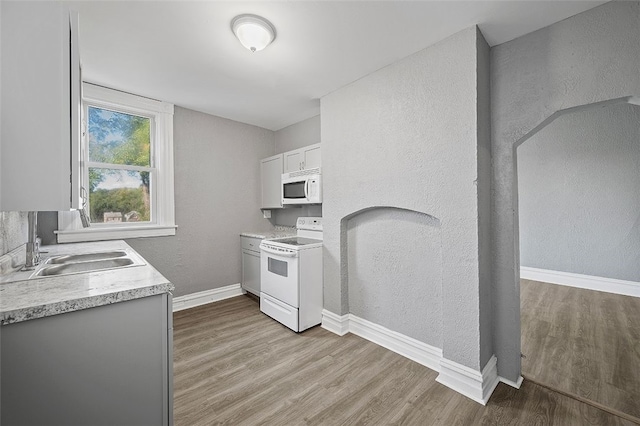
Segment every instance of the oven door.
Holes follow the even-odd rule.
[[[299,261],[298,256],[298,252],[294,250],[282,252],[269,249],[271,248],[261,246],[261,292],[279,300],[295,308],[299,308],[299,296],[298,267]]]

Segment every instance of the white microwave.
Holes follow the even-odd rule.
[[[312,168],[314,169],[303,170],[282,174],[281,187],[282,205],[303,204],[318,204],[322,203],[321,174],[320,168]]]

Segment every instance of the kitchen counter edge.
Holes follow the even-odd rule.
[[[167,293],[171,293],[176,287],[144,259],[145,265],[118,269],[114,269],[54,277],[47,277],[9,282],[0,284],[0,324],[4,325],[76,311]],[[41,247],[42,252],[48,252],[48,256],[125,249],[131,250],[142,258],[139,254],[124,241],[111,241],[65,244]]]

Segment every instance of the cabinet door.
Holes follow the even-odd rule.
[[[2,52],[1,73],[1,129],[2,151],[0,157],[0,210],[68,210],[79,206],[79,197],[72,195],[70,178],[74,178],[70,164],[78,161],[80,125],[79,62],[77,15],[71,14],[63,2],[1,2],[1,48]]]
[[[171,323],[167,295],[156,295],[2,326],[0,423],[8,425],[130,425],[172,425],[171,409],[172,401],[171,378],[172,374]]]
[[[261,160],[261,181],[262,193],[261,208],[265,209],[282,208],[281,182],[281,178],[283,171],[283,157],[281,153],[280,155]]]
[[[303,169],[309,169],[321,167],[321,153],[320,144],[316,144],[311,146],[304,148],[304,154]]]
[[[300,170],[302,169],[303,153],[301,150],[295,150],[284,153],[284,162],[285,164],[284,169],[284,173],[286,173]]]
[[[260,256],[259,252],[254,252],[246,250],[243,250],[242,255],[242,288],[246,291],[250,292],[259,297],[260,295]]]

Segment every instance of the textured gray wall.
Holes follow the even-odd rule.
[[[632,95],[640,95],[640,2],[614,1],[491,49],[491,89],[493,178],[492,183],[493,202],[492,206],[494,325],[494,339],[499,375],[510,380],[516,380],[520,373],[520,312],[517,189],[514,154],[514,147],[518,141],[548,117],[562,109]]]
[[[8,252],[13,250],[26,243],[28,238],[27,213],[25,212],[4,211],[0,213],[0,255],[4,255]]]
[[[478,143],[477,68],[480,64],[477,57],[478,34],[475,27],[456,34],[439,43],[373,73],[321,99],[323,172],[325,197],[323,205],[324,233],[324,307],[340,316],[350,312],[347,257],[347,227],[343,219],[364,209],[379,206],[391,206],[428,214],[440,221],[442,244],[442,301],[432,300],[427,309],[432,311],[442,303],[442,323],[430,324],[420,315],[405,315],[407,329],[430,328],[425,333],[443,336],[442,348],[445,358],[480,370],[480,328],[478,215],[477,158]],[[368,261],[368,267],[392,261],[394,253],[384,251]],[[400,293],[410,293],[411,287],[398,278],[385,283]],[[402,307],[386,300],[376,300],[371,303],[388,304],[386,312],[402,312]]]
[[[605,107],[599,107],[562,115],[519,147],[517,153],[520,238],[520,260],[522,266],[634,281],[640,281],[640,106],[622,104]]]
[[[275,132],[275,154],[289,151],[317,143],[321,142],[320,127],[320,115],[308,119],[279,130]],[[272,210],[272,217],[271,221],[274,225],[295,226],[297,218],[301,216],[322,216],[322,205],[302,206],[290,207],[279,210]]]
[[[174,118],[175,196],[177,235],[172,237],[130,239],[126,241],[175,285],[175,297],[238,283],[241,279],[240,232],[270,229],[271,225],[262,217],[260,209],[260,177],[259,160],[274,154],[274,135],[272,131],[182,108],[176,106]]]
[[[480,309],[480,365],[484,366],[494,353],[493,344],[493,337],[492,280],[491,247],[491,168],[492,164],[491,155],[490,102],[490,48],[478,29],[477,41],[477,91],[477,171],[478,175],[477,184],[478,222],[478,254],[480,289],[479,287]]]
[[[320,127],[321,123],[320,114],[279,130],[275,132],[275,153],[280,153],[300,148],[306,146],[321,142],[321,131]]]
[[[422,213],[390,208],[377,208],[359,214],[347,221],[347,233],[349,286],[349,304],[350,312],[360,317],[436,347],[442,348],[442,330],[440,326],[442,319],[442,247],[440,224],[438,220]]]

